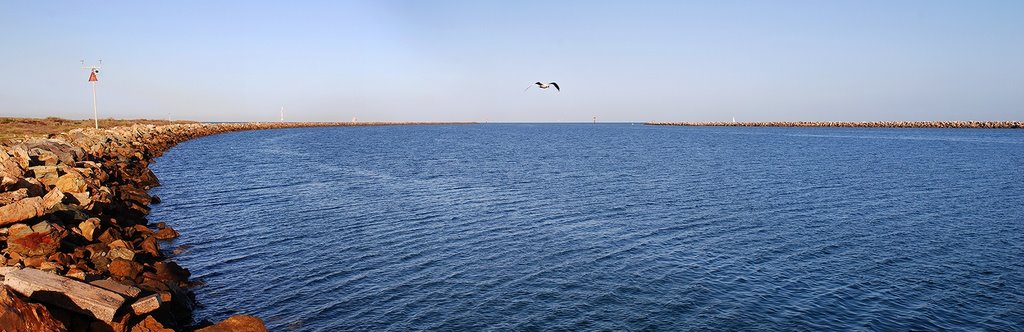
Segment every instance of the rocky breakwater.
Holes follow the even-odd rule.
[[[162,126],[142,125],[109,129],[79,129],[47,138],[4,142],[0,147],[0,270],[4,285],[0,290],[0,329],[7,331],[65,330],[70,331],[248,330],[265,331],[261,319],[249,316],[236,316],[215,325],[205,321],[194,325],[191,313],[195,302],[191,291],[190,272],[169,259],[167,250],[161,247],[161,242],[177,237],[178,233],[166,223],[150,223],[146,218],[150,204],[158,203],[160,198],[148,195],[147,190],[160,184],[148,166],[152,159],[179,142],[198,137],[232,131],[317,126],[387,125],[396,123],[242,123],[238,124],[179,124]]]
[[[786,122],[770,121],[768,122],[647,122],[646,125],[687,126],[726,126],[749,127],[853,127],[876,128],[972,128],[995,129],[1024,129],[1024,122],[1016,121],[889,121],[855,122],[823,121],[813,122],[809,121],[797,122]]]

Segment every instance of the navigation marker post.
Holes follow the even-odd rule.
[[[85,66],[85,61],[81,59],[82,69],[90,69],[90,75],[88,80],[92,86],[93,103],[94,119],[94,125],[98,130],[98,117],[96,97],[96,84],[98,81],[97,75],[99,71],[102,60],[98,60],[99,64],[95,66]]]
[[[285,121],[284,116],[284,106],[282,106],[280,112],[280,121],[283,122]]]

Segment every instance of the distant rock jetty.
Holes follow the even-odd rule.
[[[214,325],[210,322],[192,323],[192,310],[195,304],[189,270],[180,266],[168,257],[172,250],[160,247],[162,243],[180,235],[165,222],[151,223],[146,219],[150,204],[159,204],[159,197],[148,195],[147,190],[160,184],[148,166],[151,161],[176,144],[193,138],[234,131],[301,127],[433,124],[438,123],[348,122],[317,122],[313,123],[248,123],[145,125],[107,129],[77,129],[45,138],[10,140],[0,144],[0,248],[0,331],[153,331],[176,330],[217,331],[266,331],[261,319],[250,316],[234,316]]]
[[[835,121],[813,122],[776,122],[771,122],[647,122],[646,125],[681,126],[727,126],[750,127],[849,127],[878,128],[973,128],[996,129],[1024,129],[1024,122],[1018,121],[884,121],[862,122],[839,122]]]

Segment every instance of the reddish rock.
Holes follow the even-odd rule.
[[[136,262],[118,258],[113,258],[108,266],[108,270],[111,276],[119,277],[127,279],[134,279],[142,272],[143,266]]]
[[[144,225],[135,225],[131,228],[133,228],[137,234],[140,234],[144,236],[149,236],[154,234],[154,232],[150,229]]]
[[[39,233],[35,231],[23,224],[16,224],[10,228],[7,240],[8,250],[19,254],[23,256],[47,256],[55,252],[59,246],[63,235],[57,230],[48,228]]]
[[[114,241],[122,239],[122,234],[115,228],[109,228],[100,235],[97,239],[98,240],[103,243],[108,244],[112,243]]]
[[[174,332],[174,330],[166,328],[152,316],[146,316],[146,318],[132,327],[131,332]]]
[[[140,247],[142,250],[151,256],[157,258],[162,256],[162,255],[159,249],[159,245],[154,237],[150,236],[151,237],[147,237],[141,242]]]
[[[38,304],[27,303],[15,294],[6,286],[0,286],[0,331],[20,332],[51,331],[67,331],[61,322],[57,321],[45,306]]]
[[[196,330],[196,332],[263,332],[267,331],[266,327],[262,319],[253,316],[241,315],[235,315],[237,316],[232,316],[214,325]]]
[[[176,238],[181,235],[171,227],[167,226],[167,227],[161,229],[153,236],[160,240],[168,240]]]

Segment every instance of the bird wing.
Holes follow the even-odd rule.
[[[525,89],[524,90],[525,93],[529,88],[533,86],[535,84],[532,84],[530,85]]]
[[[550,82],[549,84],[555,87],[556,89],[556,90],[560,91],[560,89],[559,85],[555,82]]]

